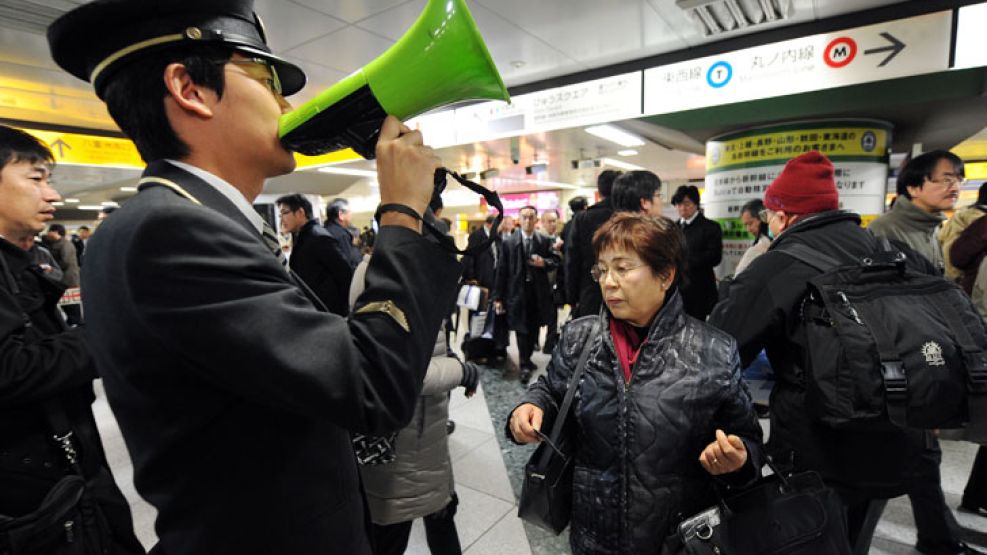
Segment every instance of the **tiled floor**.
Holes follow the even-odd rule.
[[[450,417],[457,422],[456,432],[450,436],[450,449],[460,503],[456,520],[464,552],[469,555],[544,555],[568,552],[565,536],[555,537],[522,523],[516,516],[516,500],[520,487],[520,472],[532,448],[511,445],[502,435],[504,419],[522,392],[522,387],[517,381],[517,366],[509,362],[485,368],[481,376],[481,388],[473,398],[465,399],[460,388],[454,391],[450,405]],[[155,510],[138,497],[132,485],[132,467],[114,419],[97,384],[98,396],[94,409],[114,475],[131,504],[139,537],[147,547],[156,542],[153,527]],[[890,502],[877,529],[871,555],[895,555],[914,554],[915,530],[908,498],[899,498]],[[949,506],[957,507],[977,446],[962,442],[944,441],[943,484]],[[987,518],[963,513],[956,513],[966,542],[987,551]],[[407,554],[428,554],[424,531],[419,520],[413,527]],[[533,359],[542,373],[548,361],[548,355],[537,353]],[[510,360],[516,360],[516,347],[509,347]]]

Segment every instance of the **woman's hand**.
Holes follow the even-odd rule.
[[[542,409],[531,403],[525,403],[516,408],[511,415],[510,424],[510,430],[516,442],[525,444],[541,441],[535,432],[535,430],[540,430],[544,413]]]
[[[715,433],[716,440],[708,445],[699,457],[699,461],[706,471],[713,475],[721,475],[731,473],[740,469],[745,465],[748,455],[745,445],[737,435],[727,435],[718,428]]]

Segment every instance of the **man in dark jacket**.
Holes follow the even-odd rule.
[[[368,521],[351,440],[353,431],[382,436],[407,425],[415,409],[439,326],[452,301],[460,270],[453,256],[422,236],[420,219],[434,190],[434,171],[442,164],[416,133],[391,116],[383,119],[376,154],[383,211],[374,256],[366,275],[366,288],[347,319],[319,310],[320,303],[299,286],[288,271],[274,232],[251,206],[270,177],[293,171],[295,159],[278,138],[279,119],[289,106],[284,97],[300,90],[306,79],[301,69],[270,52],[251,0],[147,2],[143,0],[102,0],[81,5],[55,20],[48,34],[54,61],[75,76],[92,81],[97,94],[148,164],[136,195],[101,224],[89,245],[83,279],[90,346],[131,456],[138,492],[157,509],[155,554],[252,555],[338,553],[369,555]]]
[[[292,234],[293,240],[289,266],[326,306],[330,312],[343,316],[349,314],[348,295],[353,272],[347,260],[342,257],[336,241],[313,217],[312,205],[308,199],[299,194],[281,196],[276,202],[279,211],[281,232]]]
[[[591,243],[593,235],[611,216],[614,210],[610,200],[610,195],[614,181],[621,173],[614,170],[604,170],[598,177],[596,185],[602,200],[574,217],[570,230],[564,268],[565,274],[564,278],[567,300],[572,307],[572,318],[598,313],[602,303],[602,296],[598,284],[592,280],[590,270],[596,262]]]
[[[337,198],[330,203],[326,211],[327,219],[325,228],[336,241],[340,254],[349,262],[351,269],[355,269],[362,259],[362,255],[355,243],[356,239],[350,230],[351,222],[351,214],[348,201],[342,198]]]
[[[66,228],[61,224],[54,223],[50,225],[42,241],[45,247],[50,251],[63,273],[61,280],[63,286],[67,289],[80,287],[80,268],[78,255],[75,246],[66,236]],[[82,323],[82,312],[79,304],[63,305],[62,309],[66,315],[68,324],[74,326]]]
[[[923,430],[906,430],[890,424],[868,432],[838,430],[822,425],[806,413],[803,354],[807,348],[804,335],[792,333],[800,317],[800,304],[807,290],[806,283],[820,272],[780,251],[788,243],[803,244],[823,254],[848,263],[880,250],[876,239],[860,227],[860,216],[840,210],[831,162],[815,150],[791,160],[767,190],[764,198],[769,226],[776,237],[769,250],[738,275],[710,317],[710,323],[735,336],[745,367],[765,348],[777,380],[771,395],[771,432],[767,450],[781,463],[792,463],[797,470],[817,470],[840,495],[847,507],[848,529],[856,553],[866,553],[873,532],[887,499],[907,493],[911,482],[925,473],[930,462],[922,457],[927,439]],[[912,255],[907,257],[917,271],[935,272],[921,257]]]
[[[71,444],[80,457],[78,461],[88,488],[88,496],[106,518],[109,527],[106,548],[111,555],[145,553],[133,532],[129,506],[111,476],[90,406],[94,399],[92,384],[96,374],[82,328],[66,329],[55,306],[64,289],[42,275],[25,250],[14,243],[30,245],[54,213],[53,203],[61,198],[48,182],[54,157],[34,136],[0,125],[0,514],[16,517],[35,512],[56,482],[77,471],[68,463],[66,452],[53,440],[54,422],[58,422],[58,434],[71,433]],[[59,533],[77,532],[81,539],[86,522],[72,523],[58,521],[56,525],[70,527]],[[0,531],[0,547],[8,544]],[[60,541],[54,537],[44,537],[43,541]]]
[[[718,224],[707,219],[700,208],[700,195],[698,189],[691,185],[683,185],[678,188],[671,201],[678,211],[680,218],[679,223],[685,235],[687,246],[688,262],[682,294],[686,314],[704,321],[711,311],[718,298],[714,269],[722,260],[722,230]]]
[[[558,267],[560,259],[549,238],[534,229],[538,217],[536,207],[526,206],[519,211],[520,231],[511,235],[503,244],[500,256],[501,263],[498,268],[493,298],[497,312],[506,311],[509,328],[516,332],[519,354],[520,382],[526,385],[533,371],[538,367],[530,360],[540,328],[551,320],[554,309],[548,275],[549,271]]]

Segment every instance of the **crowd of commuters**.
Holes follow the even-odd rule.
[[[392,116],[384,120],[376,150],[382,212],[375,227],[354,228],[348,201],[338,197],[326,207],[324,226],[306,195],[286,194],[275,201],[281,233],[292,237],[287,257],[273,228],[251,205],[268,178],[293,171],[295,158],[277,141],[277,120],[306,79],[300,68],[270,52],[249,0],[234,0],[205,20],[181,3],[155,5],[127,0],[101,0],[73,9],[53,23],[48,38],[56,64],[90,82],[147,164],[138,195],[114,212],[101,212],[98,233],[83,225],[73,237],[54,218],[53,155],[45,145],[22,131],[0,126],[0,529],[0,552],[54,553],[79,540],[92,552],[121,555],[145,553],[134,532],[128,504],[113,480],[91,409],[97,369],[131,455],[137,491],[157,509],[155,553],[403,553],[414,521],[421,518],[432,553],[462,553],[455,518],[458,504],[447,437],[450,390],[476,392],[482,367],[454,356],[448,329],[442,331],[460,284],[477,285],[487,292],[477,314],[503,328],[492,348],[493,360],[506,356],[506,329],[515,333],[520,383],[527,385],[504,425],[514,443],[537,443],[556,417],[581,353],[587,353],[571,422],[573,471],[570,545],[574,553],[654,553],[683,517],[716,504],[718,487],[744,488],[758,479],[767,453],[790,471],[815,470],[840,497],[852,552],[865,553],[888,498],[910,496],[922,554],[978,553],[963,543],[940,484],[941,449],[935,432],[886,424],[866,431],[828,429],[806,411],[806,336],[793,332],[808,286],[819,270],[782,251],[797,244],[839,260],[853,261],[892,244],[913,272],[957,280],[987,317],[987,188],[974,206],[950,218],[964,177],[963,160],[944,150],[916,156],[900,170],[895,207],[863,229],[859,215],[840,209],[832,162],[816,151],[791,159],[763,195],[741,206],[739,218],[753,239],[731,278],[718,285],[714,270],[723,260],[722,228],[704,216],[698,187],[683,184],[670,197],[679,219],[663,217],[662,180],[651,171],[600,172],[597,203],[574,197],[564,226],[558,211],[526,206],[496,230],[491,216],[469,234],[468,246],[490,245],[459,260],[422,232],[419,215],[443,210],[432,191],[434,171],[442,164],[420,136]],[[777,377],[770,404],[770,436],[767,445],[741,371],[764,351]],[[987,515],[987,453],[981,447],[963,497],[962,508]],[[85,290],[85,322],[79,305],[57,306],[65,290]],[[159,41],[171,31],[207,27],[194,41]],[[543,373],[532,360],[543,329],[549,362]],[[13,514],[21,544],[14,546],[8,520]],[[564,305],[570,306],[569,322],[559,325]]]

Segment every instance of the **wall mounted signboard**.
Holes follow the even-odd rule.
[[[952,12],[944,11],[836,32],[813,35],[648,69],[644,71],[644,115],[654,115],[826,89],[946,70],[949,64]]]

